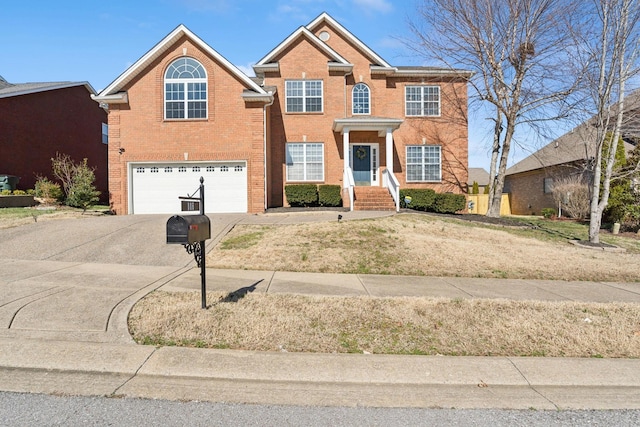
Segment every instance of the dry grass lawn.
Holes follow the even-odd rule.
[[[544,240],[529,237],[525,231],[499,229],[418,214],[404,214],[372,220],[314,223],[287,225],[253,226],[247,225],[236,226],[207,257],[207,266],[214,268],[317,272],[501,278],[543,279],[600,281],[639,281],[640,254],[632,252],[619,253],[591,250],[570,245],[567,241]]]
[[[207,310],[199,310],[200,296],[198,292],[170,293],[157,291],[140,301],[131,312],[129,321],[131,333],[139,343],[270,351],[313,352],[349,352],[390,354],[582,357],[640,357],[640,306],[636,304],[611,304],[491,300],[456,300],[417,298],[323,297],[271,294],[250,294],[236,302],[227,302],[224,294],[208,295],[208,301],[217,301]],[[567,242],[568,231],[490,227],[422,214],[405,214],[373,220],[260,226],[237,226],[207,256],[207,267],[319,272],[603,281],[637,281],[640,247],[637,241],[631,242],[626,253],[614,253],[575,247]]]
[[[318,297],[271,294],[250,294],[236,302],[224,302],[222,294],[208,296],[210,301],[218,301],[207,310],[198,309],[199,293],[169,293],[158,291],[151,294],[135,306],[130,316],[130,329],[135,339],[140,343],[270,351],[395,354],[497,356],[597,357],[618,358],[640,358],[640,309],[634,304],[611,304],[490,300],[457,300],[420,298]]]

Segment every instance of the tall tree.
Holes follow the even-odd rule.
[[[469,99],[481,102],[494,124],[490,171],[489,206],[487,216],[496,217],[500,215],[500,205],[509,155],[519,129],[523,134],[527,130],[540,128],[545,122],[564,116],[567,110],[565,101],[575,86],[575,79],[567,77],[565,62],[568,58],[568,46],[571,39],[567,21],[576,15],[571,0],[424,0],[420,2],[418,20],[410,23],[418,42],[413,48],[426,58],[436,58],[439,63],[454,68],[462,68],[476,72],[469,82],[474,92]]]
[[[591,120],[593,128],[594,157],[590,163],[591,185],[589,240],[593,243],[599,243],[599,236],[603,213],[607,206],[610,194],[611,183],[615,176],[616,154],[623,130],[625,118],[629,110],[638,109],[637,100],[635,106],[630,108],[627,104],[626,94],[628,81],[638,73],[638,57],[640,53],[640,6],[637,0],[592,0],[583,7],[586,12],[585,21],[591,25],[581,27],[578,36],[579,45],[575,52],[584,70],[584,87],[586,111],[595,112]]]

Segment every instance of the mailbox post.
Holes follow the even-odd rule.
[[[205,241],[211,238],[210,222],[209,218],[204,214],[204,178],[200,177],[199,198],[200,215],[175,215],[168,219],[166,226],[166,234],[167,244],[183,244],[188,254],[193,254],[196,262],[201,271],[201,309],[207,309],[206,296],[206,264]],[[195,199],[191,197],[181,199]]]

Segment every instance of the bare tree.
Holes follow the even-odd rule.
[[[596,111],[590,122],[595,129],[593,133],[594,157],[590,163],[590,170],[592,174],[589,237],[590,242],[599,244],[599,236],[603,212],[608,204],[611,182],[614,177],[617,147],[623,130],[624,118],[627,113],[626,96],[627,84],[632,77],[638,73],[639,38],[640,34],[640,6],[636,0],[594,0],[584,5],[587,15],[585,21],[592,24],[582,28],[576,53],[579,61],[584,66],[584,88],[587,111]]]
[[[434,58],[449,67],[467,69],[476,73],[469,82],[475,93],[471,97],[471,101],[480,101],[486,108],[487,102],[494,125],[490,170],[491,177],[488,216],[495,217],[500,216],[500,205],[509,154],[520,127],[522,133],[542,126],[544,122],[564,116],[567,110],[565,101],[575,86],[575,79],[568,77],[562,62],[568,59],[570,32],[566,19],[576,16],[570,0],[423,0],[419,8],[419,21],[409,23],[419,42],[413,48],[426,58]]]
[[[565,176],[554,180],[552,192],[554,200],[559,207],[559,216],[560,214],[560,209],[572,218],[583,220],[588,217],[590,206],[589,199],[589,186],[580,174],[572,174],[574,175]]]

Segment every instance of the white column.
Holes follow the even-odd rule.
[[[349,133],[349,128],[345,127],[344,126],[343,133],[343,137],[344,169],[342,170],[346,171],[348,167],[349,169],[350,163],[350,159],[349,140],[350,142]]]
[[[392,128],[387,128],[386,133],[386,167],[389,172],[393,174],[393,141],[392,132],[393,132]]]

